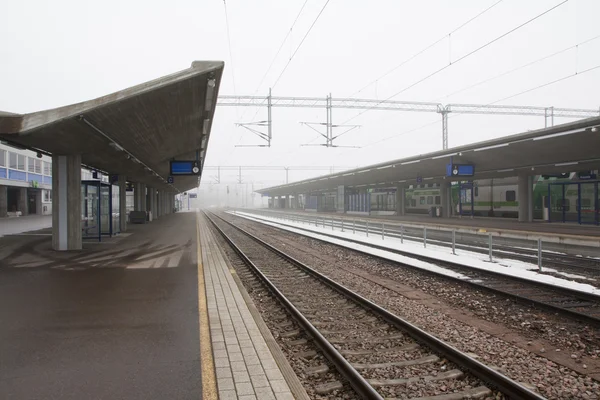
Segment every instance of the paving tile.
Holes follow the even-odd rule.
[[[216,374],[218,379],[227,378],[231,378],[232,376],[232,372],[229,366],[225,367],[217,367],[216,370]]]
[[[265,387],[269,387],[270,385],[266,375],[260,375],[256,375],[251,377],[251,381],[255,390],[256,388]]]
[[[257,356],[257,354],[254,348],[252,347],[243,347],[245,348],[241,348],[241,352],[245,355],[243,356]]]
[[[233,380],[237,383],[251,382],[250,376],[249,376],[248,372],[242,371],[244,372],[234,372],[233,375]]]
[[[271,380],[270,383],[272,389],[275,393],[288,392],[289,392],[289,387],[285,381],[286,380]]]
[[[230,353],[229,356],[229,360],[232,361],[245,361],[243,356],[242,353]]]
[[[234,380],[231,378],[223,378],[217,380],[218,389],[221,391],[222,390],[235,390]]]
[[[261,387],[255,389],[256,395],[258,399],[263,400],[276,400],[276,398],[272,391],[270,387]]]
[[[258,368],[258,366],[252,366],[248,368],[248,372],[252,378],[252,376],[261,375],[265,375],[265,371],[261,368]]]
[[[246,364],[242,361],[234,361],[236,362],[231,362],[231,369],[234,373],[235,372],[247,371]]]
[[[247,366],[250,366],[261,365],[261,362],[258,356],[250,355],[249,356],[245,356],[244,359]]]
[[[290,393],[292,392],[284,392],[280,393],[275,393],[276,399],[279,400],[295,400],[294,396]]]
[[[246,396],[239,396],[238,400],[257,400],[257,397],[253,395],[250,395]]]
[[[237,400],[238,398],[237,394],[235,390],[225,390],[223,391],[219,391],[219,400]],[[273,399],[275,399],[274,396]]]
[[[226,358],[228,357],[227,352],[226,350],[214,350],[213,353],[215,359],[220,358]]]
[[[254,348],[253,344],[251,340],[239,340],[239,344],[241,348],[250,348],[254,349]]]
[[[214,360],[215,366],[216,368],[220,368],[229,367],[230,365],[229,359],[227,358],[215,358]]]
[[[254,390],[252,385],[249,381],[244,383],[236,383],[235,387],[237,392],[239,396],[248,395],[254,395]]]
[[[263,367],[265,370],[272,369],[279,369],[278,365],[277,364],[272,358],[269,359],[265,359],[261,360]]]
[[[278,380],[282,380],[284,379],[282,374],[280,370],[278,369],[265,369],[265,373],[269,381]]]

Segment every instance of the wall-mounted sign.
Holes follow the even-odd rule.
[[[448,164],[447,166],[446,175],[450,177],[469,176],[473,176],[475,171],[475,166],[471,164]]]
[[[169,184],[173,184],[174,182],[174,178],[173,176],[169,176],[167,179],[167,183]]]
[[[578,178],[581,180],[593,180],[597,178],[597,175],[591,171],[580,171],[582,172],[578,172]]]
[[[175,161],[170,161],[170,175],[174,176],[179,175],[197,175],[200,173],[200,169],[198,161],[186,161],[179,160]]]
[[[416,182],[419,184],[423,182],[423,178],[420,176],[419,175],[416,179]]]
[[[195,193],[190,193],[189,196],[189,198],[197,198],[197,194]]]

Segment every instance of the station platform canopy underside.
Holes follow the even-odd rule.
[[[207,149],[224,63],[220,61],[195,61],[188,69],[96,99],[68,106],[23,115],[0,112],[0,139],[12,145],[55,155],[81,155],[81,164],[108,174],[124,174],[129,181],[138,182],[157,189],[172,191],[183,191],[197,187]],[[172,185],[167,182],[170,171],[170,163],[172,159],[183,160],[197,160],[201,169],[198,175],[177,176]]]
[[[272,197],[334,190],[340,186],[359,188],[378,188],[449,182],[497,178],[525,175],[529,176],[600,169],[600,118],[596,117],[575,122],[509,136],[445,150],[386,162],[288,184],[256,190],[261,194]],[[453,176],[448,173],[448,165],[472,165],[475,173],[470,176]]]

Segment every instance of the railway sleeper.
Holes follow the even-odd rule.
[[[485,397],[490,395],[493,392],[485,386],[480,386],[475,388],[471,388],[460,392],[430,396],[409,399],[412,400],[453,400],[472,399],[476,399]],[[388,398],[385,400],[401,400],[394,398]]]
[[[440,373],[434,376],[422,376],[406,378],[388,379],[368,379],[369,384],[375,388],[386,386],[396,386],[405,385],[421,381],[430,382],[452,379],[462,378],[464,375],[463,371],[456,369]]]
[[[378,369],[392,367],[404,367],[416,365],[420,365],[427,364],[439,361],[441,359],[435,355],[431,355],[417,359],[384,363],[372,364],[365,364],[353,363],[352,366],[357,370],[374,369]]]
[[[399,346],[395,347],[385,348],[370,350],[340,350],[340,353],[345,356],[360,356],[369,355],[375,353],[383,353],[404,352],[411,351],[419,349],[421,347],[418,343],[413,343],[403,346]]]

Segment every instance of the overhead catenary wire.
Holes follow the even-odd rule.
[[[234,69],[234,65],[232,51],[231,38],[230,31],[230,27],[228,15],[227,6],[226,0],[223,0],[225,16],[226,24],[227,36],[229,53],[232,75],[233,91],[237,96],[235,77]]]
[[[259,91],[261,86],[265,80],[272,68],[280,53],[291,34],[303,11],[305,7],[309,0],[305,0],[302,6],[296,16],[292,24],[288,30],[271,62],[252,95],[254,96]],[[244,117],[245,111],[241,115],[240,120]]]
[[[562,77],[536,86],[502,98],[484,105],[482,107],[496,104],[540,89],[566,80],[596,70],[600,70],[600,65],[596,65],[596,66],[588,68],[582,71],[576,72]],[[364,148],[372,146],[394,138],[402,136],[439,123],[439,119],[425,124],[416,128],[383,138],[374,142],[368,143],[360,148]],[[453,116],[449,116],[449,118],[457,118],[463,114]]]
[[[534,65],[538,63],[549,59],[573,49],[577,49],[581,46],[588,43],[600,38],[600,35],[594,37],[578,43],[574,45],[570,46],[546,56],[542,57],[499,74],[462,88],[449,94],[445,95],[434,100],[433,102],[437,102],[468,90],[481,85],[505,76],[527,67]]]
[[[504,33],[462,56],[456,60],[438,69],[397,92],[385,99],[380,101],[373,106],[364,110],[352,117],[346,120],[343,124],[345,124],[368,112],[383,102],[391,99],[401,94],[427,80],[452,66],[453,66],[471,56],[486,48],[496,42],[522,28],[533,22],[552,11],[567,3],[570,0],[563,0],[562,2],[550,8]]]
[[[361,92],[365,89],[383,79],[391,74],[400,68],[435,46],[448,38],[453,34],[457,32],[496,6],[504,0],[498,0],[493,4],[480,12],[447,34],[444,35],[440,38],[405,60],[374,80],[369,83],[354,93],[349,97],[353,97]]]
[[[437,102],[442,99],[446,98],[491,81],[510,74],[522,69],[536,64],[542,61],[544,61],[571,50],[594,41],[600,38],[600,34],[596,36],[560,50],[527,63],[476,83],[465,87],[435,100],[432,102]],[[425,128],[438,123],[440,121],[436,120],[425,124],[416,128],[411,129],[402,133],[389,136],[368,144],[361,147],[369,147],[376,144]],[[546,83],[538,87],[532,88],[527,90],[493,102],[485,105],[486,106],[495,104],[518,96],[526,93],[552,84],[576,75],[575,73],[566,77],[560,78],[559,80]],[[454,116],[450,116],[447,118],[456,118],[460,115],[455,115]],[[579,72],[581,73],[590,72],[587,70]]]
[[[270,87],[274,88],[278,83],[297,53],[300,49],[308,36],[320,18],[322,14],[327,6],[331,0],[327,0],[321,9],[319,13],[307,31],[302,39],[299,44],[294,51],[273,85]]]

